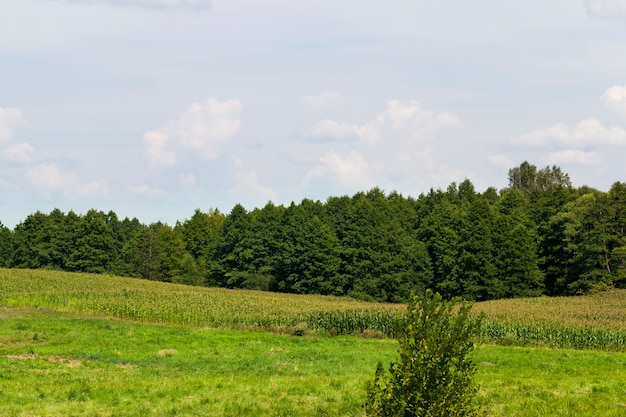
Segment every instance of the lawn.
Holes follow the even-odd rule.
[[[365,383],[372,379],[377,361],[387,363],[395,358],[396,342],[392,339],[368,339],[351,336],[330,337],[308,336],[301,337],[267,333],[142,323],[22,307],[0,308],[0,415],[7,416],[364,416]],[[477,398],[488,416],[623,416],[626,412],[626,353],[510,347],[482,345],[474,352],[478,366],[477,381],[480,387]]]
[[[396,358],[397,342],[390,336],[404,307],[399,305],[365,303],[345,298],[295,295],[195,287],[92,274],[0,269],[0,416],[52,416],[364,416],[365,386],[373,377],[377,362],[388,363]],[[476,399],[487,416],[626,416],[626,290],[616,290],[585,297],[505,300],[476,304],[473,311],[486,314],[484,330],[478,339],[474,357],[478,370],[476,378],[479,388]]]

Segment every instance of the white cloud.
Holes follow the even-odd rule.
[[[192,174],[180,174],[178,178],[179,182],[180,185],[184,187],[193,187],[195,186],[197,181],[195,176]]]
[[[167,10],[172,9],[182,9],[198,11],[208,9],[211,5],[211,0],[65,0],[69,3],[92,4],[108,4],[116,6],[128,7],[132,7]]]
[[[34,151],[33,147],[27,143],[21,143],[17,144],[13,144],[2,152],[2,156],[5,160],[14,162],[23,163],[27,163],[31,161],[31,156]]]
[[[570,164],[585,165],[596,165],[601,162],[601,156],[596,152],[588,152],[580,150],[566,150],[550,153],[545,159],[548,165]]]
[[[606,126],[596,119],[585,119],[571,127],[563,123],[558,123],[550,127],[533,131],[512,140],[513,144],[533,151],[540,150],[545,151],[543,161],[549,164],[564,164],[584,166],[598,166],[613,155],[621,153],[616,151],[615,147],[626,147],[626,130],[618,126]],[[622,90],[613,88],[608,90],[602,97],[602,101],[611,105],[616,103],[621,104],[621,99]]]
[[[178,136],[183,146],[199,152],[202,157],[212,159],[216,157],[218,145],[222,142],[236,135],[240,127],[239,115],[242,109],[241,103],[237,100],[229,100],[221,103],[212,98],[210,98],[203,103],[195,103],[185,112],[181,115],[174,128],[174,135]]]
[[[347,124],[341,124],[329,119],[324,119],[316,124],[311,133],[311,137],[318,139],[328,139],[339,140],[354,139],[358,138],[357,127]]]
[[[571,128],[563,123],[559,123],[544,129],[538,129],[530,133],[517,138],[512,141],[515,144],[534,148],[559,146],[578,149],[586,146],[609,145],[621,146],[626,145],[626,130],[617,126],[604,127],[598,119],[587,119],[578,123],[575,127]]]
[[[447,173],[438,171],[438,167],[445,165],[440,155],[434,148],[442,144],[440,135],[442,131],[460,128],[461,124],[455,115],[445,112],[435,112],[424,108],[416,101],[405,102],[393,100],[388,103],[386,109],[369,122],[355,126],[339,123],[328,119],[320,122],[313,131],[313,136],[346,139],[356,135],[357,142],[352,142],[352,149],[344,151],[333,150],[324,154],[319,160],[319,164],[308,172],[305,180],[328,178],[344,187],[361,188],[376,186],[397,186],[404,183],[409,189],[429,178],[448,175]]]
[[[594,17],[609,19],[621,19],[626,17],[626,0],[585,0],[584,6],[588,14]]]
[[[492,154],[487,156],[487,160],[494,165],[501,168],[507,168],[513,167],[514,163],[510,158],[505,155],[501,154]]]
[[[105,197],[109,195],[109,189],[108,184],[104,181],[93,181],[86,183],[77,183],[73,184],[65,190],[65,194],[67,197],[77,199],[89,197]]]
[[[608,107],[618,112],[626,117],[626,85],[622,86],[613,86],[607,89],[601,97],[601,101]]]
[[[184,151],[190,150],[203,159],[213,159],[217,157],[220,144],[236,135],[240,128],[239,116],[242,110],[242,106],[239,100],[229,100],[220,102],[213,98],[209,98],[203,102],[195,102],[175,120],[170,121],[164,128],[144,133],[144,143],[146,147],[146,155],[153,165],[173,166],[177,163],[177,151],[171,148]]]
[[[26,178],[31,185],[40,190],[43,194],[48,195],[52,192],[59,191],[70,186],[76,182],[75,174],[63,172],[57,165],[48,163],[29,167],[26,171]]]
[[[0,107],[0,143],[5,142],[13,138],[13,130],[24,122],[24,118],[20,109],[16,108],[4,108]]]
[[[172,166],[176,164],[177,160],[176,155],[173,151],[169,151],[166,149],[168,140],[168,136],[164,133],[156,131],[149,131],[143,134],[143,138],[145,149],[145,153],[152,166]]]
[[[85,183],[81,183],[74,172],[69,172],[64,170],[55,164],[48,163],[30,166],[26,170],[26,180],[45,197],[49,197],[54,193],[61,193],[67,197],[71,198],[94,197],[102,197],[108,195],[109,191],[106,182],[102,181],[96,181]]]
[[[136,194],[143,196],[153,197],[157,197],[161,196],[165,194],[165,192],[159,189],[150,186],[146,184],[130,186],[129,185],[128,189],[131,193]]]
[[[320,158],[320,165],[309,172],[306,178],[307,180],[329,176],[340,183],[341,185],[349,187],[364,188],[375,186],[374,176],[370,165],[358,150],[352,150],[344,155],[334,151],[327,153]]]
[[[15,188],[15,186],[14,186],[8,182],[0,178],[0,187],[8,189]]]
[[[340,99],[340,95],[334,92],[323,92],[317,95],[311,95],[307,96],[303,99],[303,103],[308,107],[312,109],[318,109],[329,105],[334,103]]]
[[[231,194],[247,198],[251,197],[264,200],[266,202],[272,200],[276,200],[278,193],[273,189],[259,184],[258,174],[254,171],[250,171],[246,172],[239,172],[236,176],[239,182],[235,187],[230,190]]]
[[[459,128],[461,124],[457,117],[449,112],[438,113],[425,109],[416,101],[404,102],[394,100],[389,102],[385,111],[377,116],[375,119],[356,128],[356,130],[363,143],[369,145],[376,145],[381,139],[385,139],[391,135],[399,133],[403,136],[404,140],[412,141],[416,140],[421,141],[429,139],[433,137],[440,131],[444,129],[455,128]]]

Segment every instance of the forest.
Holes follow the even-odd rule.
[[[191,217],[172,226],[161,222],[145,225],[136,218],[120,220],[115,213],[92,209],[81,215],[56,209],[49,213],[33,212],[11,230],[0,223],[0,267],[90,272],[196,285],[266,290],[279,292],[347,296],[370,301],[405,302],[411,292],[432,289],[447,298],[459,296],[477,301],[513,297],[575,295],[626,286],[626,183],[615,182],[606,193],[586,186],[573,187],[568,175],[556,166],[541,168],[526,162],[508,171],[509,186],[499,191],[492,187],[478,193],[470,180],[425,193],[414,198],[376,188],[350,196],[329,197],[325,202],[306,199],[286,206],[269,203],[250,212],[238,203],[228,215],[215,209],[203,211],[197,208]]]

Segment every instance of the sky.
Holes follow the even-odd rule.
[[[478,191],[508,186],[508,170],[526,160],[540,168],[554,164],[570,175],[574,186],[586,185],[605,191],[616,181],[626,181],[626,0],[529,0],[524,2],[440,0],[315,0],[24,0],[0,2],[0,221],[11,229],[35,211],[49,212],[55,208],[83,213],[92,208],[149,223],[185,221],[196,209],[228,212],[238,203],[251,210],[271,202],[286,205],[306,199],[321,200],[375,188],[413,197],[469,178]]]

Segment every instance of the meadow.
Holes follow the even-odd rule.
[[[377,361],[387,363],[396,358],[396,340],[385,336],[405,306],[363,303],[348,299],[201,288],[97,275],[21,270],[0,270],[0,416],[364,416],[365,385],[372,379]],[[626,291],[613,291],[586,297],[507,300],[475,304],[474,311],[484,313],[494,335],[483,334],[474,354],[478,366],[477,381],[480,387],[477,398],[488,416],[623,416],[626,412],[626,354],[622,340],[626,315]],[[592,350],[563,348],[577,341],[572,335],[599,346]]]

